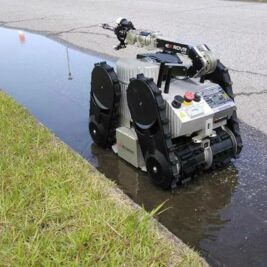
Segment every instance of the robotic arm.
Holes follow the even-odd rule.
[[[178,76],[199,77],[209,74],[215,71],[217,64],[217,59],[205,44],[203,45],[197,45],[195,46],[186,44],[172,40],[162,37],[160,33],[156,32],[150,32],[146,31],[136,30],[132,22],[125,19],[118,19],[116,28],[106,24],[101,24],[100,26],[105,29],[113,31],[121,43],[114,48],[117,50],[124,48],[126,48],[126,45],[132,45],[136,44],[140,47],[149,47],[161,49],[164,51],[162,52],[180,54],[188,56],[193,63],[189,65],[181,64],[169,64],[167,63],[160,67],[162,68],[161,72],[164,73],[168,70],[173,69],[168,73],[174,73]]]

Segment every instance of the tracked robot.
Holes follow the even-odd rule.
[[[224,166],[229,163],[232,158],[237,158],[241,151],[242,145],[231,80],[227,69],[214,55],[206,45],[190,45],[166,38],[157,32],[137,30],[132,23],[126,19],[120,19],[115,27],[105,24],[100,25],[105,29],[113,31],[120,42],[115,48],[119,50],[135,44],[140,47],[147,47],[158,51],[140,54],[133,58],[124,58],[117,61],[115,70],[105,62],[96,63],[92,72],[91,79],[90,107],[89,116],[89,131],[94,142],[104,148],[111,148],[120,157],[135,167],[147,172],[154,183],[164,188],[175,188],[177,184],[184,183],[196,175],[206,170]]]

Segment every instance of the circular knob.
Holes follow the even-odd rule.
[[[194,101],[199,102],[201,99],[201,94],[198,92],[197,91],[194,95]]]
[[[184,102],[184,98],[182,96],[178,95],[177,94],[174,98],[173,103],[172,101],[172,106],[175,108],[180,108],[183,102]]]
[[[190,101],[194,100],[195,96],[194,93],[188,91],[188,93],[187,91],[184,95],[184,100],[187,102],[192,102]]]

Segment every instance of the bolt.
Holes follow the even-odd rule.
[[[158,171],[156,166],[153,167],[153,172],[156,173],[158,172],[156,171]]]
[[[94,128],[93,133],[95,136],[96,134],[96,130]]]

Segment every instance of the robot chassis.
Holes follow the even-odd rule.
[[[224,166],[229,163],[232,158],[238,158],[242,148],[242,142],[230,76],[227,69],[212,53],[206,45],[190,45],[174,41],[161,36],[158,32],[152,32],[136,30],[133,24],[126,19],[120,19],[117,26],[113,27],[106,24],[100,25],[105,29],[113,31],[120,42],[116,49],[124,48],[129,44],[136,44],[140,47],[147,47],[161,50],[153,53],[138,54],[136,59],[127,58],[118,60],[116,64],[117,72],[105,62],[96,63],[92,72],[89,119],[89,131],[95,143],[104,148],[110,148],[122,158],[137,168],[147,172],[154,183],[166,189],[175,188],[177,184],[184,183],[196,174],[200,174],[205,170]],[[190,60],[190,64],[184,64],[181,60],[181,56]]]

